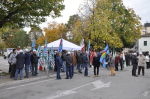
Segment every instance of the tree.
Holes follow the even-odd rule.
[[[96,49],[104,47],[106,43],[115,48],[130,47],[140,36],[141,24],[139,20],[141,19],[135,14],[135,13],[132,9],[128,9],[123,5],[122,0],[93,0],[91,5],[87,3],[85,4],[87,8],[85,15],[82,12],[82,16],[86,16],[81,20],[80,24],[74,26],[74,30],[79,33],[79,35],[75,37],[80,38],[81,35],[82,33],[82,38],[86,38],[85,42],[87,43],[88,39],[90,39],[93,46]],[[87,14],[88,12],[88,16]]]
[[[17,47],[23,48],[29,46],[29,45],[31,42],[29,38],[29,36],[30,35],[26,34],[26,32],[21,29],[9,29],[9,31],[3,32],[2,37],[2,38],[5,43],[7,47],[14,48],[19,48]]]
[[[46,18],[46,16],[50,16],[55,17],[60,16],[60,11],[64,9],[63,0],[1,0],[0,3],[0,28],[7,25],[14,25],[22,27],[27,26],[38,25],[42,22],[45,22]]]
[[[29,30],[29,34],[31,41],[36,40],[40,37],[44,36],[43,35],[42,29],[36,26],[32,26],[30,32]]]
[[[56,40],[60,38],[62,38],[66,39],[66,34],[67,30],[65,25],[64,24],[50,23],[49,24],[47,28],[44,28],[45,36],[39,37],[37,40],[37,44],[41,44],[39,45],[44,44],[45,40],[47,40],[47,42],[51,42]]]

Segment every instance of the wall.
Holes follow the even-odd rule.
[[[140,52],[149,51],[150,54],[150,38],[150,37],[143,37],[139,39],[138,44],[138,52]],[[147,41],[147,46],[144,46],[144,41]]]

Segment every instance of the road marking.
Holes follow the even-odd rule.
[[[72,91],[72,90],[67,90],[62,92],[57,92],[57,94],[55,96],[51,96],[51,97],[46,98],[46,99],[55,99],[60,97],[67,96],[67,95],[70,95],[76,93],[75,91]],[[44,99],[45,99],[45,98]]]
[[[92,82],[92,83],[95,88],[91,90],[93,91],[101,88],[110,87],[111,83],[111,82],[106,83],[106,84],[103,82],[99,80],[98,80],[94,82]]]
[[[149,92],[147,91],[146,90],[143,94],[143,96],[146,96],[144,97],[148,96]]]
[[[62,92],[57,92],[56,95],[51,96],[46,98],[47,99],[54,99],[59,98],[65,96],[66,96],[77,93],[76,90],[77,90],[84,87],[89,85],[93,85],[95,88],[90,91],[92,91],[102,88],[106,87],[110,87],[111,83],[112,82],[105,83],[99,80],[92,82],[90,82],[88,83],[74,88],[69,90],[66,90]],[[45,98],[44,97],[44,99],[45,99]]]
[[[41,83],[52,80],[54,79],[46,79],[48,80],[37,81],[39,82],[34,82],[26,84],[16,86],[7,88],[5,89],[15,89],[15,88],[27,86],[36,84]]]

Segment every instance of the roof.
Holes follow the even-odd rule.
[[[146,23],[145,22],[144,27],[150,27],[150,23]]]
[[[150,33],[145,33],[147,34],[144,34],[140,37],[150,37]]]
[[[75,44],[64,39],[62,39],[62,49],[65,50],[71,50],[69,51],[77,50],[81,50],[81,47]],[[50,47],[54,49],[58,49],[60,44],[61,39],[59,39],[57,40],[47,44],[47,47]]]

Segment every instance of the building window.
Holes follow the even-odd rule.
[[[144,46],[147,46],[147,41],[144,41]]]

